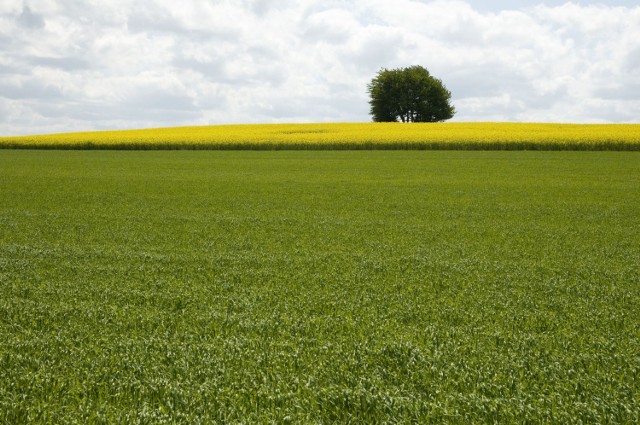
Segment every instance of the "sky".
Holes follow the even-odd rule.
[[[442,80],[452,94],[452,101],[457,111],[453,121],[506,121],[604,123],[640,122],[640,1],[597,1],[353,0],[109,0],[3,0],[0,4],[0,136],[75,131],[237,123],[320,122],[370,122],[367,85],[380,69],[420,65]]]

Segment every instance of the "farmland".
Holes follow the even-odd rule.
[[[256,124],[185,127],[73,133],[13,137],[0,137],[0,148],[68,149],[193,149],[228,150],[232,149],[269,150],[351,150],[374,149],[399,150],[576,150],[640,150],[640,124],[547,124],[525,123],[415,123],[408,125],[397,123],[325,123],[321,124]]]
[[[640,154],[633,152],[535,152],[405,151],[154,152],[2,150],[0,162],[0,423],[348,423],[469,423],[473,422],[638,423],[640,412]]]

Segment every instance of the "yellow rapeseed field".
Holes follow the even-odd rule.
[[[12,137],[0,137],[0,148],[90,149],[491,149],[520,150],[524,149],[541,150],[640,150],[640,124],[555,124],[521,123],[316,123],[312,124],[257,124],[204,126],[70,133]]]

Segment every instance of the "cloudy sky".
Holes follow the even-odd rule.
[[[108,0],[3,0],[0,4],[0,135],[11,135],[82,130],[227,123],[280,122],[369,121],[366,85],[380,68],[424,65],[450,89],[457,112],[456,121],[624,122],[640,122],[640,5],[637,0],[602,1],[370,0]]]

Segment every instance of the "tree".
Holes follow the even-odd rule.
[[[371,114],[374,122],[438,122],[452,118],[456,110],[450,103],[451,93],[446,88],[440,79],[431,76],[428,70],[421,66],[411,66],[411,67],[388,70],[382,68],[367,87],[370,95]]]

